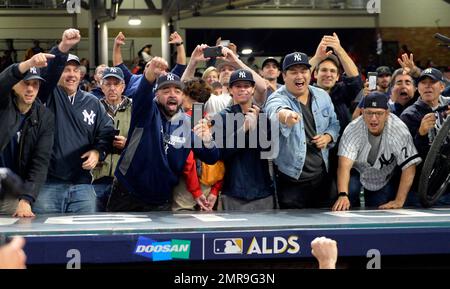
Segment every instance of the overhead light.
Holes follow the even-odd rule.
[[[132,26],[136,26],[141,25],[141,21],[142,22],[140,17],[138,16],[130,16],[129,21],[128,19],[128,24]]]
[[[253,52],[252,49],[248,48],[244,49],[240,52],[244,55],[248,55],[252,53]]]

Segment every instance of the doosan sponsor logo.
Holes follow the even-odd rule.
[[[138,245],[136,251],[136,253],[150,253],[154,252],[158,253],[160,252],[164,253],[171,252],[185,252],[189,251],[189,244],[181,245],[162,245],[158,244],[154,245],[153,244],[151,245]]]
[[[143,257],[151,259],[154,261],[160,261],[178,259],[189,259],[191,242],[190,240],[182,240],[174,239],[166,241],[156,241],[149,238],[143,237],[139,237],[137,244],[135,248],[134,253]]]

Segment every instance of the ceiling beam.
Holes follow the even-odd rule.
[[[161,15],[163,10],[159,9],[152,10],[148,9],[120,9],[119,11],[119,15],[126,16],[134,16],[139,15],[137,16],[150,15]]]
[[[145,2],[147,6],[150,10],[156,10],[156,8],[152,0],[145,0]]]
[[[195,12],[198,12],[199,16],[204,16],[213,14],[222,11],[229,9],[230,4],[229,1],[223,1],[227,3],[225,3],[214,5],[208,6],[210,7],[201,8],[197,11]],[[232,1],[231,5],[233,6],[233,10],[244,6],[254,5],[261,4],[268,1],[269,0],[234,0],[236,1]],[[184,19],[193,17],[193,11],[185,11],[181,13],[180,14],[180,19]]]

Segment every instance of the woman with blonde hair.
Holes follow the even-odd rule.
[[[211,66],[210,66],[203,72],[202,79],[208,83],[212,88],[212,93],[215,95],[220,95],[222,92],[222,86],[219,81],[219,73],[215,67]]]

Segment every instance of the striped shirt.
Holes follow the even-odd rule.
[[[369,132],[366,124],[362,116],[358,117],[347,126],[340,141],[338,155],[345,157],[354,161],[353,167],[360,173],[360,183],[367,189],[371,191],[377,191],[384,187],[389,181],[396,166],[398,166],[403,170],[413,165],[417,165],[422,161],[418,154],[407,126],[394,114],[390,113],[382,133],[380,146],[375,162],[372,167],[367,161],[371,147],[368,136]]]

